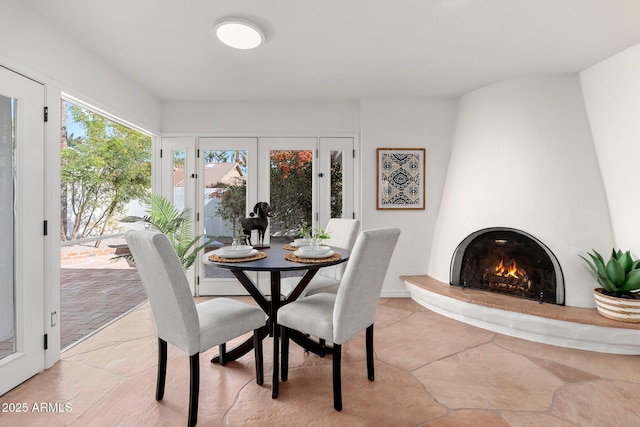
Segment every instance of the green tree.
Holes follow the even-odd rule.
[[[231,223],[234,234],[237,234],[239,221],[245,217],[246,207],[246,182],[239,185],[230,185],[221,192],[217,193],[212,193],[212,197],[218,198],[220,203],[216,209],[216,214],[226,221]]]
[[[342,180],[342,162],[336,161],[334,154],[332,154],[331,171],[331,218],[342,218],[343,212],[342,189],[343,185]],[[337,153],[339,152],[332,152]]]
[[[312,158],[313,152],[309,150],[300,151],[284,150],[271,153],[270,166],[271,192],[270,196],[272,212],[271,227],[273,231],[281,231],[285,232],[297,229],[304,222],[311,223],[312,215]]]
[[[67,216],[72,224],[61,237],[65,240],[72,240],[77,238],[102,235],[112,227],[117,226],[116,217],[121,215],[128,202],[148,196],[150,186],[151,158],[151,137],[140,132],[109,120],[102,116],[71,104],[69,111],[72,118],[84,130],[85,136],[67,139],[67,146],[61,148],[61,180],[67,196]]]

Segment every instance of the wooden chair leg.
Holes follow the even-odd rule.
[[[281,376],[282,382],[286,382],[288,379],[288,367],[289,345],[289,338],[287,328],[283,327],[281,329],[281,340],[282,344],[281,359]]]
[[[219,362],[221,366],[224,366],[226,362],[226,343],[223,343],[218,346],[219,348]]]
[[[333,385],[334,405],[334,409],[338,411],[342,410],[341,378],[341,345],[333,343]]]
[[[166,374],[167,364],[167,342],[159,338],[158,339],[158,364],[157,379],[156,396],[156,400],[161,401],[164,395]]]
[[[320,338],[318,341],[321,347],[319,355],[320,357],[324,357],[326,353],[326,342],[325,340]]]
[[[373,340],[373,324],[366,328],[366,349],[367,371],[367,376],[370,381],[374,381],[374,363]]]
[[[264,382],[263,354],[263,350],[262,339],[261,340],[259,329],[255,329],[253,337],[254,349],[254,353],[256,372],[256,381],[258,385],[262,385]]]
[[[198,407],[199,389],[199,353],[190,356],[190,397],[189,408],[188,425],[191,427],[197,424]]]

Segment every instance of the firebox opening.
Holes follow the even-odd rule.
[[[456,249],[452,258],[450,284],[465,287],[506,294],[517,297],[555,304],[564,305],[564,283],[562,271],[556,257],[544,244],[534,237],[522,231],[508,228],[492,228],[477,231],[466,238]]]

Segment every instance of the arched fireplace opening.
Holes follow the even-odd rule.
[[[564,305],[564,280],[561,268],[557,259],[547,246],[534,237],[522,231],[509,228],[489,228],[474,232],[463,240],[456,249],[451,260],[450,285],[483,290],[549,303]]]

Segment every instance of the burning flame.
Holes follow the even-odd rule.
[[[504,261],[502,259],[499,264],[495,268],[495,275],[500,276],[507,277],[520,278],[526,276],[526,272],[522,269],[518,267],[515,260],[508,264],[509,265],[504,265]]]

